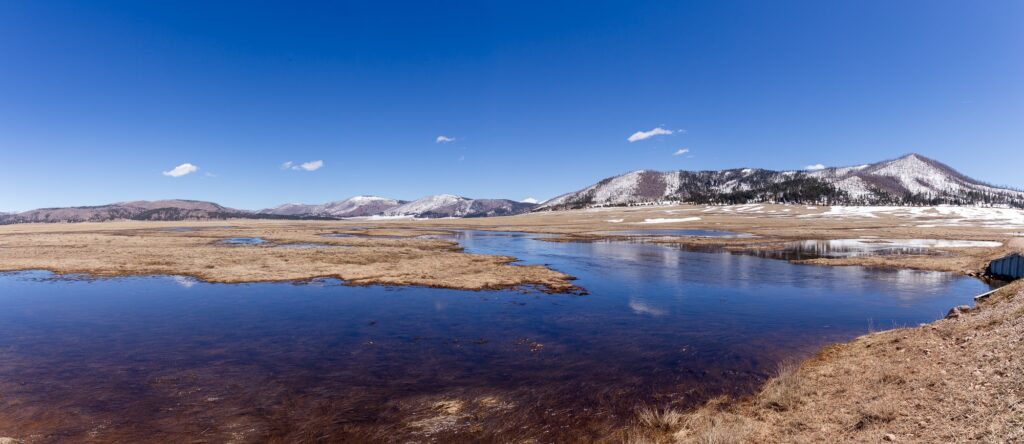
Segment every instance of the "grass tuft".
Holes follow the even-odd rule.
[[[767,382],[759,397],[760,404],[765,407],[778,411],[785,411],[794,409],[800,402],[803,390],[803,381],[799,373],[799,364],[793,361],[785,361],[779,365],[777,376]]]

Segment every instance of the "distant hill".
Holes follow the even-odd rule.
[[[298,204],[286,204],[276,207],[259,211],[260,214],[270,214],[284,216],[317,216],[338,218],[370,216],[379,214],[405,203],[404,201],[375,196],[355,196],[348,199],[318,205]]]
[[[472,199],[448,195],[439,195],[408,202],[374,196],[356,196],[348,199],[318,205],[298,204],[287,204],[264,210],[252,211],[229,208],[210,202],[186,200],[135,201],[96,206],[44,208],[13,214],[0,212],[0,224],[29,223],[96,222],[116,220],[142,220],[165,221],[196,220],[219,220],[237,218],[262,219],[338,219],[355,217],[382,216],[388,217],[401,216],[424,218],[451,217],[480,217],[517,214],[531,211],[537,205],[502,199]]]
[[[680,171],[664,172],[641,170],[606,179],[584,189],[559,196],[542,203],[536,210],[556,210],[598,206],[615,206],[669,202],[682,202],[702,204],[728,204],[770,202],[833,205],[1005,205],[1024,208],[1024,191],[997,187],[972,179],[941,163],[917,154],[910,154],[897,159],[851,167],[828,168],[812,171],[775,171],[751,168],[710,171]]]
[[[538,205],[532,203],[518,202],[505,199],[473,199],[447,194],[429,196],[395,207],[384,212],[383,216],[409,216],[429,218],[452,217],[483,217],[511,215],[529,212]]]
[[[61,208],[44,208],[0,216],[0,223],[65,222],[93,222],[115,220],[186,220],[219,219],[246,217],[249,212],[229,208],[210,202],[186,200],[160,200],[158,201],[142,201],[124,202],[98,206],[69,207]]]

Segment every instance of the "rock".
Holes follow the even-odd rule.
[[[895,435],[890,433],[891,434],[886,434],[883,439],[886,441],[894,442],[896,439]]]
[[[970,311],[970,307],[966,305],[960,305],[950,309],[946,316],[946,319],[950,319],[957,318],[966,313]]]

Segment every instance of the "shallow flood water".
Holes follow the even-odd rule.
[[[461,231],[456,237],[469,252],[508,255],[575,275],[587,296],[551,295],[535,291],[463,291],[407,287],[351,287],[330,279],[301,284],[210,284],[179,276],[88,280],[59,278],[43,272],[0,273],[0,436],[39,437],[44,441],[184,442],[339,441],[505,441],[536,438],[542,441],[587,441],[627,422],[638,405],[689,407],[719,394],[742,395],[754,391],[782,359],[806,357],[827,343],[847,340],[868,331],[931,321],[988,288],[978,280],[941,273],[798,265],[746,255],[690,252],[656,245],[620,242],[564,243],[535,240],[536,235]]]

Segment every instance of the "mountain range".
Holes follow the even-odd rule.
[[[317,205],[297,204],[287,204],[272,208],[258,211],[258,214],[268,215],[302,217],[347,218],[356,217],[377,217],[398,218],[405,217],[428,218],[459,217],[482,217],[518,214],[532,210],[537,205],[504,199],[474,199],[447,194],[429,196],[413,201],[403,201],[374,196],[357,196],[344,200]]]
[[[388,218],[414,218],[481,217],[519,214],[530,211],[538,205],[504,199],[476,199],[444,194],[426,197],[410,202],[374,196],[356,196],[348,199],[322,204],[285,204],[272,208],[254,211],[229,208],[210,202],[187,200],[134,201],[95,206],[44,208],[17,213],[0,213],[0,224],[25,223],[96,222],[115,220],[217,220],[238,218],[261,219],[337,219],[363,217]]]
[[[559,196],[542,203],[536,210],[558,210],[599,206],[617,206],[681,202],[702,204],[781,203],[831,205],[1001,205],[1024,208],[1024,192],[990,185],[970,178],[939,162],[917,154],[910,154],[896,159],[850,167],[837,167],[797,171],[776,171],[751,168],[710,171],[677,171],[665,172],[641,170],[605,179],[589,187]]]
[[[355,196],[344,200],[315,205],[296,203],[286,204],[272,208],[260,210],[256,213],[283,216],[319,216],[335,218],[360,217],[378,215],[406,203],[398,200],[375,196]]]
[[[210,202],[183,200],[137,201],[82,207],[45,208],[16,213],[0,213],[0,224],[42,222],[92,222],[114,220],[192,220],[246,218],[300,219],[335,219],[359,217],[400,218],[485,217],[518,214],[533,211],[551,211],[600,206],[621,206],[672,203],[719,204],[761,203],[784,203],[826,205],[997,205],[1024,208],[1024,191],[990,185],[965,176],[947,165],[917,154],[910,154],[896,159],[850,167],[836,167],[796,171],[776,171],[752,168],[705,171],[675,171],[665,172],[642,170],[604,179],[584,189],[564,194],[539,204],[500,199],[474,199],[447,194],[429,196],[413,201],[403,201],[375,196],[359,196],[323,204],[287,204],[256,211],[233,209]]]

